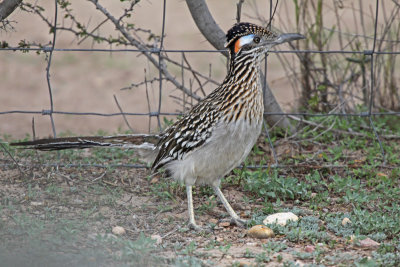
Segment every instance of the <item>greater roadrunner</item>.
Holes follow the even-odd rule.
[[[148,154],[153,161],[151,170],[156,171],[161,168],[165,169],[167,174],[186,185],[190,227],[200,229],[195,220],[194,215],[192,193],[192,186],[196,184],[206,184],[211,186],[225,207],[231,218],[232,222],[238,225],[242,225],[246,222],[237,215],[230,205],[220,189],[221,179],[233,169],[243,162],[255,143],[261,131],[263,119],[263,95],[260,77],[260,62],[267,51],[275,45],[294,40],[303,39],[302,34],[278,34],[265,28],[249,23],[237,23],[228,32],[226,36],[227,40],[225,46],[229,52],[229,71],[222,84],[196,105],[185,115],[168,128],[156,138],[145,135],[138,135],[99,137],[77,137],[39,140],[12,144],[44,150],[53,150],[71,148],[85,148],[95,146],[118,146],[138,148],[149,152]]]

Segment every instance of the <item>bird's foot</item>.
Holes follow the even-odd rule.
[[[233,224],[237,226],[242,228],[246,228],[249,222],[250,221],[242,219],[239,217],[232,217],[229,219],[224,219],[220,221],[223,222],[230,222],[231,225],[233,225]]]
[[[188,224],[188,228],[197,232],[211,232],[211,229],[202,227],[196,224],[197,223],[189,222]]]
[[[237,218],[231,218],[231,224],[235,224],[237,226],[242,228],[246,228],[249,222],[250,221],[242,219],[239,217]]]

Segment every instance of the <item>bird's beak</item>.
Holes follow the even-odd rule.
[[[303,35],[296,33],[285,33],[287,34],[282,34],[276,39],[274,43],[277,45],[277,44],[281,44],[287,42],[289,42],[295,40],[303,39],[307,38]]]

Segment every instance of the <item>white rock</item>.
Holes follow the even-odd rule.
[[[113,226],[112,232],[113,234],[118,235],[122,235],[126,233],[125,229],[123,227],[119,226],[115,226],[114,228]]]
[[[381,244],[369,238],[365,238],[367,239],[361,240],[359,242],[359,246],[361,247],[368,248],[379,247],[380,245]]]
[[[31,201],[30,205],[31,204],[33,206],[41,206],[45,203],[42,202],[36,201]]]
[[[344,218],[343,219],[341,223],[343,227],[344,226],[345,226],[352,223],[350,219],[346,217]]]
[[[155,240],[156,244],[156,245],[160,245],[162,242],[162,237],[160,235],[154,234],[149,237],[153,240]]]
[[[280,212],[282,213],[278,213],[272,214],[266,217],[263,222],[265,224],[278,224],[282,226],[284,226],[286,225],[288,221],[298,221],[299,218],[294,213],[290,212]]]

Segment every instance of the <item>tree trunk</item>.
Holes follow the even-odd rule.
[[[22,1],[23,0],[3,0],[0,4],[0,22],[2,21],[10,15]]]

